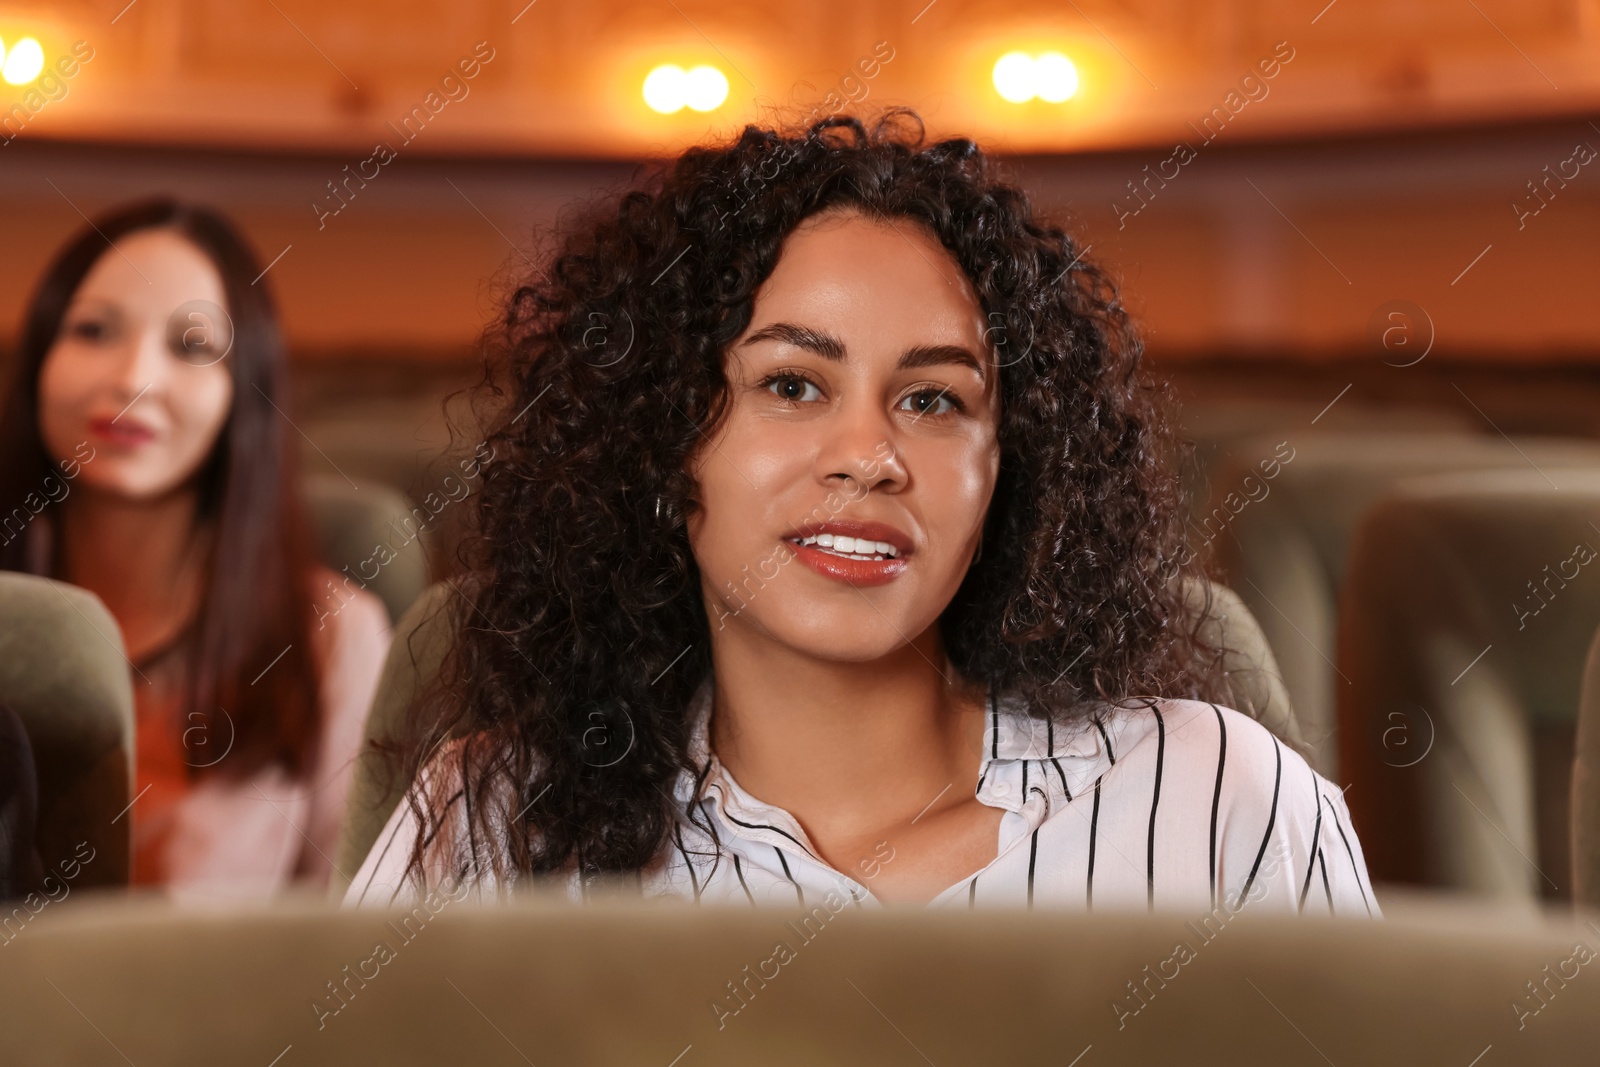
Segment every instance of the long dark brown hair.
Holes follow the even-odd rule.
[[[1028,197],[966,138],[927,144],[916,116],[891,110],[872,125],[841,116],[795,130],[748,127],[731,143],[690,149],[623,194],[594,203],[557,234],[551,256],[516,288],[488,341],[495,358],[485,388],[494,459],[487,463],[463,560],[468,569],[454,606],[455,638],[438,683],[416,705],[405,773],[413,776],[447,737],[465,741],[449,751],[464,782],[470,839],[458,846],[499,873],[629,873],[651,864],[678,818],[671,783],[689,767],[687,705],[711,666],[709,623],[686,526],[698,495],[686,464],[727,413],[723,353],[748,325],[755,293],[773,270],[786,237],[807,217],[837,207],[926,226],[959,263],[979,294],[1001,370],[1000,466],[979,558],[939,621],[952,664],[965,677],[1022,696],[1034,714],[1065,721],[1086,713],[1086,700],[1222,695],[1216,655],[1201,642],[1183,584],[1201,573],[1186,545],[1169,393],[1143,373],[1141,343],[1109,278],[1063,228],[1036,218]],[[407,798],[424,825],[411,859],[420,874],[443,797],[415,787]]]
[[[232,375],[232,407],[213,450],[198,472],[199,521],[213,525],[205,593],[192,629],[183,721],[171,725],[188,736],[205,738],[213,754],[232,738],[229,754],[212,765],[197,757],[194,773],[246,774],[274,762],[297,774],[305,772],[313,754],[319,726],[319,666],[310,644],[312,557],[287,415],[286,359],[276,313],[254,252],[233,225],[216,211],[163,198],[118,207],[93,220],[57,253],[32,296],[0,424],[0,517],[14,516],[29,496],[63,474],[42,443],[38,414],[40,372],[75,291],[112,242],[138,230],[165,229],[182,236],[210,259],[223,281],[233,345],[224,359]],[[0,545],[0,569],[26,571],[38,559],[52,557],[31,541],[48,535],[54,523],[29,522],[23,532]]]

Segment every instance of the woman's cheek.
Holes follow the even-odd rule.
[[[980,525],[992,495],[998,472],[998,459],[991,440],[973,439],[956,439],[931,450],[919,466],[933,473],[926,483],[929,488],[938,487],[931,495],[940,503],[948,521],[975,529]]]
[[[196,367],[173,382],[174,420],[177,436],[170,454],[176,469],[167,472],[164,481],[177,484],[194,475],[212,453],[231,412],[233,393],[231,376],[222,362],[203,367]]]

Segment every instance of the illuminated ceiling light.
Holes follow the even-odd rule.
[[[643,96],[648,106],[659,113],[670,114],[681,110],[687,102],[688,88],[688,74],[681,68],[673,63],[656,67],[650,72],[643,83]]]
[[[1048,103],[1061,103],[1071,98],[1077,91],[1079,84],[1079,76],[1076,68],[1068,57],[1058,52],[1047,52],[1038,57],[1033,64],[1034,87],[1039,97]]]
[[[729,84],[725,75],[715,67],[702,65],[690,69],[684,79],[684,100],[690,108],[702,112],[712,111],[721,105],[728,96]]]
[[[1037,97],[1049,103],[1062,103],[1075,95],[1079,87],[1078,71],[1070,59],[1060,52],[1045,52],[1036,58],[1020,51],[1004,54],[996,63],[993,70],[993,79],[996,90],[1006,100],[1013,103],[1024,103]]]
[[[993,81],[996,89],[1003,98],[1012,103],[1023,103],[1036,96],[1034,59],[1023,52],[1012,52],[1004,55],[997,61],[993,69]]]
[[[31,82],[38,77],[44,67],[44,54],[40,43],[32,37],[24,37],[12,46],[0,67],[0,78],[12,85],[23,85]]]

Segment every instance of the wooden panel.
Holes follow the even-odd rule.
[[[27,137],[356,150],[414,104],[481,41],[495,56],[418,152],[631,157],[660,152],[773,115],[773,107],[806,115],[883,40],[896,58],[843,95],[871,103],[908,103],[923,109],[939,132],[963,132],[1026,152],[1168,143],[1228,99],[1282,43],[1295,57],[1229,127],[1229,141],[1600,111],[1600,3],[1595,0],[1336,0],[1324,6],[1256,0],[1089,0],[1067,5],[1039,0],[996,5],[986,0],[827,0],[821,3],[595,0],[574,4],[540,0],[340,0],[236,0],[139,0],[108,19],[106,4],[69,0],[55,6],[8,7],[0,16],[0,38],[35,31],[53,59],[80,38],[96,51],[70,93],[28,124]],[[991,85],[991,65],[1007,49],[1063,48],[1081,68],[1081,91],[1065,104],[1007,105]],[[642,77],[655,63],[715,63],[730,78],[729,102],[711,114],[655,115],[641,102]],[[23,95],[0,89],[0,108]]]

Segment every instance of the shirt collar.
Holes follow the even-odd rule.
[[[1092,714],[1078,717],[1071,722],[1063,724],[1029,714],[1021,697],[1015,694],[1002,693],[991,699],[984,743],[984,769],[997,760],[1044,760],[1069,757],[1095,759],[1105,751],[1106,735],[1101,729],[1111,732],[1112,722],[1103,714],[1107,709],[1095,706]]]

